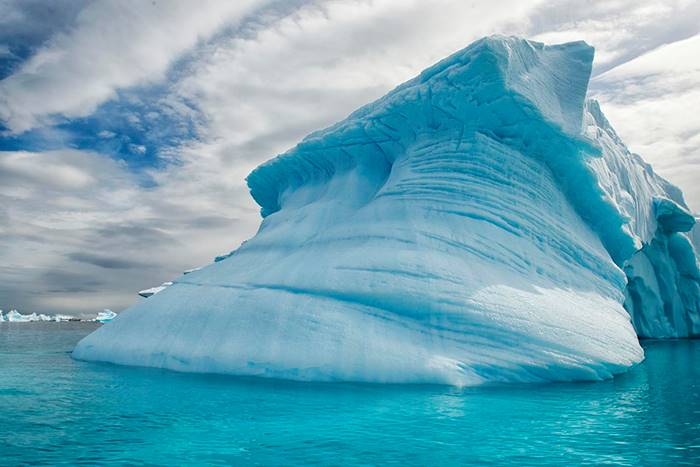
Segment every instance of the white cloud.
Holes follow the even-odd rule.
[[[144,155],[146,153],[147,149],[145,145],[130,144],[129,146],[129,150],[134,154]]]
[[[633,59],[662,45],[685,39],[700,32],[700,2],[680,0],[648,1],[628,0],[605,1],[558,0],[545,3],[532,14],[529,33],[534,39],[549,43],[556,43],[583,39],[596,48],[594,74],[600,73]]]
[[[87,187],[95,181],[89,173],[77,166],[71,166],[66,164],[58,157],[50,153],[28,153],[19,152],[4,154],[0,161],[0,172],[6,185],[11,185],[21,180],[27,182],[21,186],[41,185],[59,190],[66,189]]]
[[[223,26],[239,20],[262,2],[253,0],[238,0],[234,2],[173,0],[164,2],[144,2],[136,0],[104,1],[90,3],[78,15],[72,28],[53,37],[14,74],[0,82],[0,117],[13,132],[20,132],[44,123],[54,114],[75,117],[88,115],[102,102],[113,97],[117,89],[160,79],[175,59]]]
[[[410,0],[379,0],[371,2],[353,1],[331,1],[304,7],[248,38],[235,37],[214,45],[200,61],[194,63],[191,72],[177,87],[181,96],[196,101],[209,120],[209,136],[225,138],[232,143],[241,144],[261,135],[280,132],[281,128],[296,127],[308,131],[320,125],[327,125],[414,75],[437,60],[464,47],[479,37],[501,31],[503,26],[526,14],[537,2],[522,3],[517,1],[468,3],[443,0],[429,2]]]

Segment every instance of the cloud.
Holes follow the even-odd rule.
[[[10,75],[22,61],[32,54],[54,35],[71,27],[77,15],[89,2],[84,0],[53,0],[49,2],[41,0],[0,0],[0,79]]]
[[[46,272],[40,276],[41,281],[50,285],[46,292],[53,294],[70,294],[93,293],[99,290],[104,284],[103,280],[96,279],[94,275],[79,273],[58,269],[54,269]]]
[[[620,65],[663,45],[688,38],[700,33],[700,3],[696,1],[679,0],[651,1],[626,0],[606,1],[557,0],[544,3],[531,14],[528,35],[547,44],[577,40],[584,40],[596,48],[594,75],[599,74]]]
[[[93,2],[80,10],[71,29],[54,35],[49,42],[21,66],[18,71],[0,82],[0,117],[13,132],[21,132],[49,121],[52,115],[59,114],[69,117],[87,116],[101,103],[115,96],[116,89],[150,81],[162,79],[169,66],[182,54],[213,34],[222,26],[238,20],[251,11],[260,3],[253,0],[240,0],[233,2],[175,0],[164,2],[143,2],[136,0],[106,1]]]
[[[536,2],[471,3],[450,1],[427,2],[407,0],[400,1],[378,0],[373,2],[333,1],[302,6],[295,12],[246,37],[232,36],[212,45],[184,78],[173,86],[178,98],[194,102],[208,119],[204,134],[210,138],[223,138],[229,143],[257,150],[265,141],[292,142],[311,129],[330,124],[365,103],[376,98],[437,60],[465,46],[478,37],[500,31],[504,25],[524,15]],[[259,161],[261,153],[250,154]],[[268,144],[269,149],[275,149],[276,145]]]
[[[207,183],[200,183],[200,174],[173,169],[172,175],[161,173],[162,184],[154,186],[142,185],[140,174],[134,174],[123,164],[89,151],[65,150],[40,153],[22,152],[0,152],[0,276],[0,307],[37,311],[91,314],[105,307],[121,309],[136,301],[136,291],[180,274],[183,270],[209,262],[217,254],[226,253],[255,231],[255,210],[242,211],[236,203],[221,196],[232,192],[231,200],[243,199],[247,193],[216,188],[227,183],[213,173]]]
[[[33,185],[41,185],[46,188],[63,189],[68,189],[76,187],[83,187],[95,182],[89,173],[79,167],[65,164],[55,152],[42,153],[32,153],[18,152],[6,154],[0,159],[0,182],[8,187],[14,186],[19,189]]]
[[[129,260],[114,256],[107,256],[90,253],[79,252],[68,253],[67,258],[73,261],[84,263],[107,269],[131,269],[147,267],[150,265],[149,264],[138,261]]]
[[[59,26],[39,51],[0,84],[0,116],[15,132],[39,124],[36,138],[51,138],[64,146],[56,151],[35,150],[0,151],[0,307],[15,306],[25,311],[93,314],[105,307],[119,310],[134,302],[139,289],[158,284],[230,250],[254,233],[259,223],[258,210],[249,195],[243,179],[257,165],[292,146],[305,135],[338,120],[475,39],[493,33],[525,35],[550,42],[583,38],[597,46],[596,77],[590,88],[628,144],[688,193],[690,204],[697,209],[700,193],[694,191],[699,143],[693,120],[682,116],[700,104],[693,54],[700,53],[692,31],[693,2],[489,2],[393,0],[321,0],[285,2],[156,3],[92,2],[75,15],[70,28]],[[79,120],[83,132],[92,132],[94,148],[70,149],[69,127],[40,126],[61,119],[75,124],[77,115],[94,119],[90,126]],[[134,157],[126,163],[106,156],[112,143]],[[157,143],[158,164],[139,164],[132,162],[149,159]],[[158,93],[140,92],[157,85]],[[166,130],[180,127],[173,138]]]

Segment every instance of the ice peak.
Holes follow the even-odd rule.
[[[280,209],[284,192],[307,183],[328,179],[336,173],[358,165],[373,167],[379,165],[389,167],[398,156],[426,132],[459,133],[464,137],[479,132],[498,139],[517,140],[529,150],[543,150],[531,144],[540,137],[562,140],[562,146],[574,144],[581,134],[581,124],[594,49],[581,41],[552,46],[513,37],[493,36],[480,40],[439,62],[378,100],[355,111],[346,119],[324,130],[313,133],[288,152],[256,168],[247,178],[252,196],[261,207],[262,216],[266,216]],[[536,125],[522,125],[526,121],[536,122]]]

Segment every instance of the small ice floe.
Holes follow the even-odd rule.
[[[117,315],[118,314],[109,309],[104,309],[104,311],[97,314],[93,321],[104,323],[112,321]]]

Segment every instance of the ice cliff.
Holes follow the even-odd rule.
[[[308,380],[344,380],[382,382],[432,382],[465,385],[497,381],[541,381],[609,378],[644,358],[637,336],[688,336],[700,334],[700,290],[697,258],[687,233],[695,224],[678,190],[626,149],[594,101],[585,101],[594,50],[582,41],[552,46],[511,37],[489,37],[445,59],[334,126],[312,134],[288,152],[256,168],[246,180],[264,218],[256,236],[207,267],[176,279],[172,285],[129,309],[77,344],[75,358],[187,371],[228,373]]]

